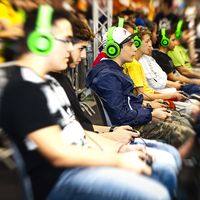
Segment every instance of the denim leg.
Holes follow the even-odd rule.
[[[159,200],[169,200],[170,198],[169,194],[165,187],[161,184],[151,178],[146,176],[115,168],[103,167],[96,168],[79,168],[67,169],[63,172],[58,181],[49,195],[47,200],[111,200]]]
[[[177,175],[174,169],[174,168],[169,165],[164,164],[166,163],[153,162],[152,169],[152,175],[151,177],[156,180],[157,180],[163,184],[168,190],[172,198],[176,196],[177,192]]]
[[[144,140],[149,150],[150,149],[155,151],[155,152],[154,155],[155,155],[157,159],[155,160],[166,163],[166,165],[174,165],[174,161],[175,161],[175,165],[174,167],[177,173],[181,168],[182,163],[180,155],[176,148],[168,144],[156,141],[157,140],[153,140],[145,139],[141,140],[140,138],[136,138],[134,142],[131,144],[144,144],[143,140]],[[167,154],[163,155],[165,151],[168,155]],[[170,158],[170,154],[172,157],[174,158]],[[166,157],[167,155],[167,159],[165,159]],[[163,151],[160,151],[161,150]]]

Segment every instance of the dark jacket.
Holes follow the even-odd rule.
[[[82,110],[80,106],[80,105],[79,101],[77,97],[70,81],[69,78],[62,73],[57,73],[51,72],[50,75],[52,76],[58,81],[65,91],[71,104],[73,110],[76,118],[85,130],[92,131],[94,131],[91,121],[88,119]]]
[[[133,82],[128,76],[123,73],[123,68],[119,66],[115,61],[106,59],[98,63],[95,68],[91,69],[92,70],[88,73],[87,80],[87,87],[91,87],[101,99],[103,103],[105,108],[107,111],[113,125],[122,125],[126,124],[133,125],[142,125],[148,123],[152,118],[151,111],[152,113],[152,108],[144,108],[142,105],[143,99],[143,95],[134,96],[133,91]]]

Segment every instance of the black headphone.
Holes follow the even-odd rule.
[[[36,54],[41,55],[48,55],[51,51],[53,47],[54,42],[54,38],[52,34],[51,33],[51,25],[52,21],[53,9],[50,5],[41,5],[38,10],[38,12],[36,22],[36,26],[34,31],[29,34],[27,41],[27,45],[30,51]]]

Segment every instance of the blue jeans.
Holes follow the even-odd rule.
[[[188,94],[191,95],[191,94],[195,94],[200,95],[200,86],[196,84],[187,84],[183,86],[182,85],[181,90],[182,90]]]
[[[157,159],[155,160],[160,163],[164,163],[173,167],[176,172],[178,173],[181,168],[182,164],[181,158],[179,154],[179,153],[176,148],[168,144],[161,142],[155,141],[157,140],[144,139],[136,138],[132,144],[143,144],[143,146],[145,141],[145,145],[149,148],[147,148],[147,153],[149,150],[149,153],[154,153]]]
[[[89,168],[80,168],[66,169],[61,175],[59,179],[51,192],[48,197],[48,200],[109,200],[153,200],[169,200],[170,198],[169,193],[163,185],[149,177],[128,171],[115,168],[105,167],[93,167]]]
[[[144,144],[144,140],[147,147],[147,152],[155,158],[155,159],[152,166],[153,171],[152,178],[159,181],[160,182],[167,187],[168,190],[172,198],[176,195],[177,183],[177,174],[179,171],[181,167],[181,159],[179,154],[177,150],[173,146],[160,142],[153,140],[149,140],[145,139],[141,140],[140,138],[136,138],[134,142],[131,144],[135,145],[140,144]]]

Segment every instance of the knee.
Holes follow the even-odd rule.
[[[171,166],[164,164],[156,164],[156,162],[153,166],[153,170],[152,177],[159,181],[163,184],[165,185],[169,192],[172,198],[173,197],[174,197],[176,193],[177,185],[177,175],[175,170]]]

